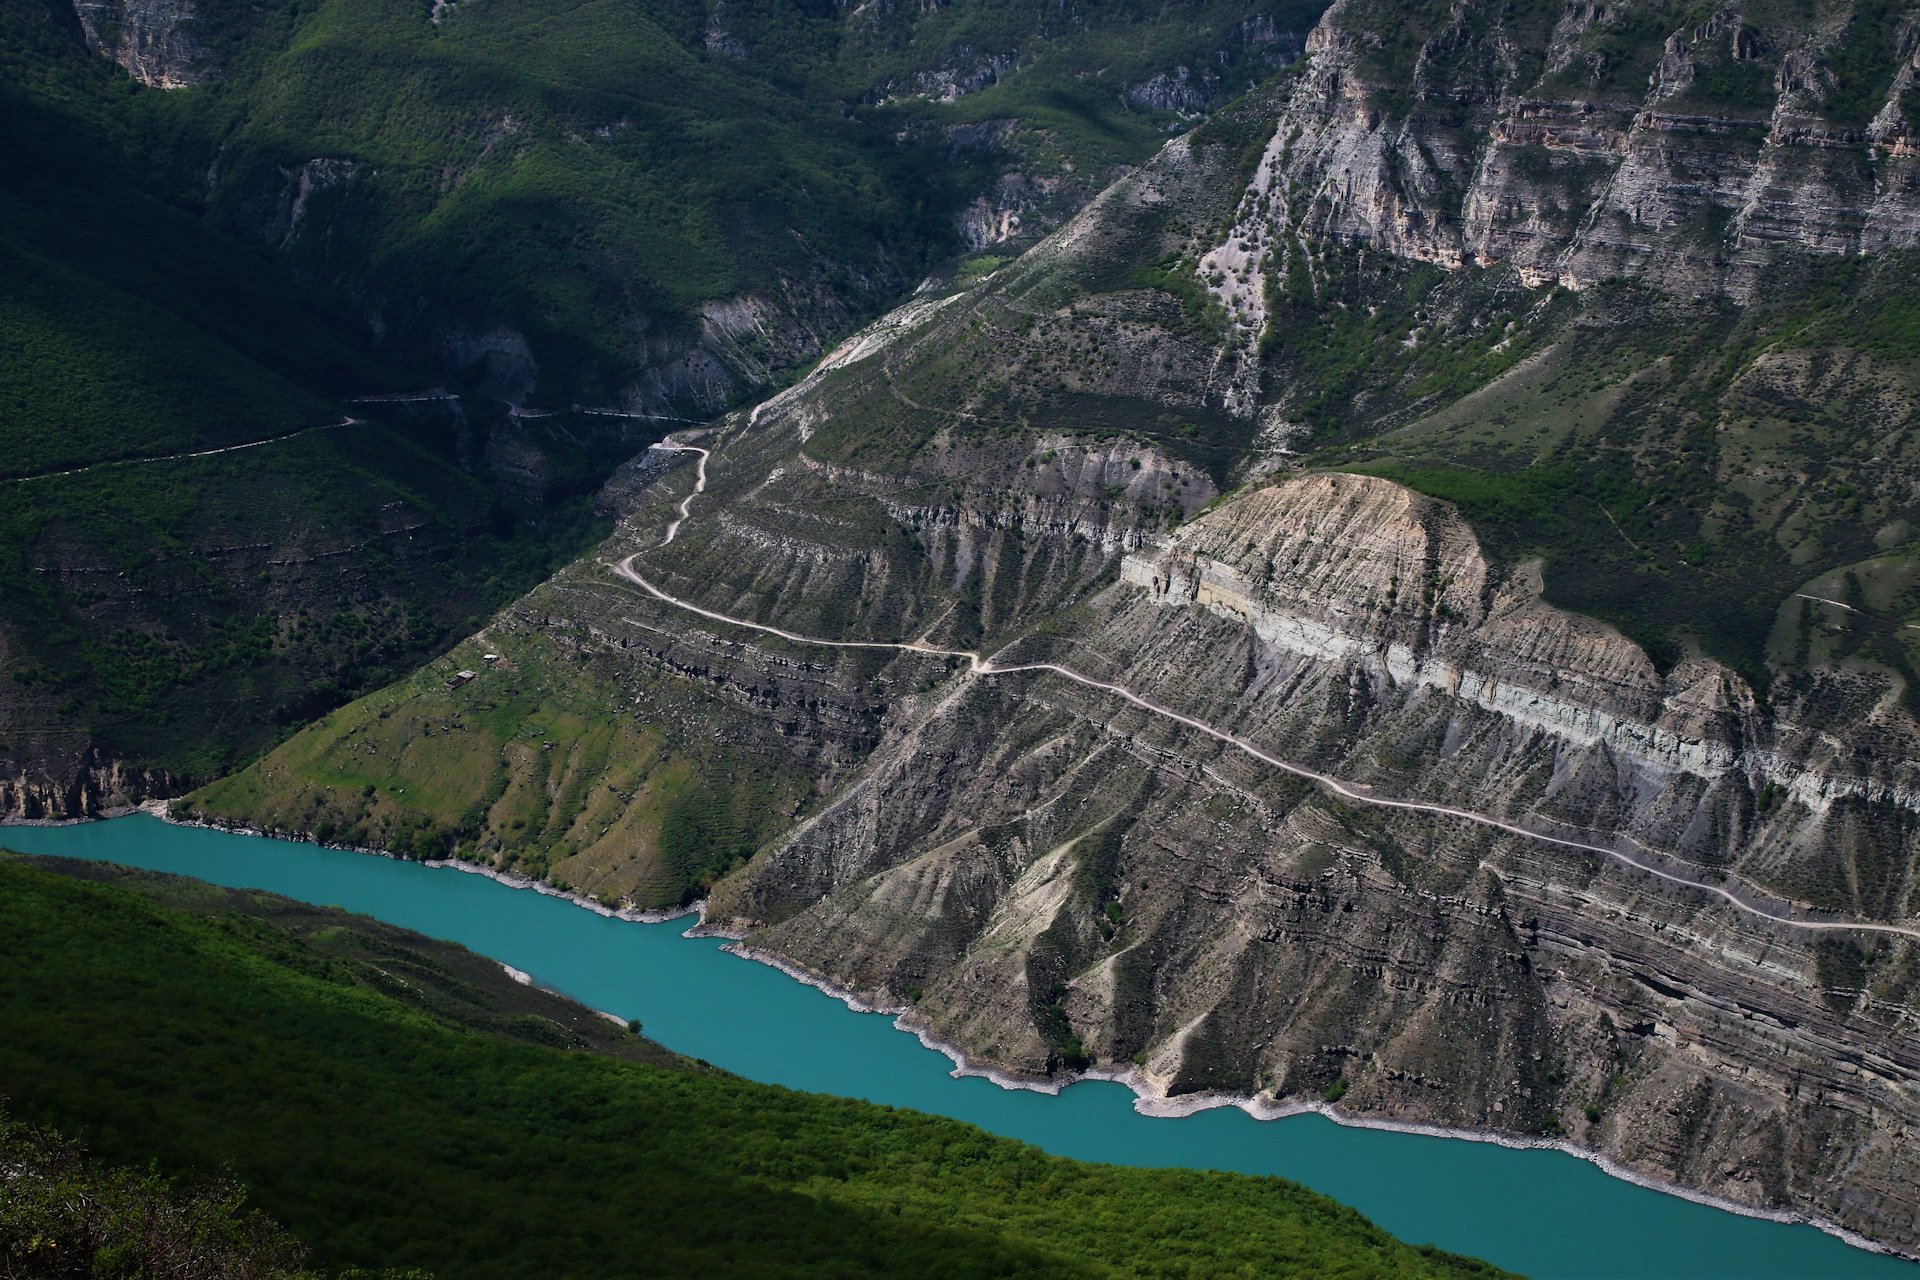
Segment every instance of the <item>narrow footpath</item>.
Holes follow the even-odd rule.
[[[1862,921],[1808,921],[1779,914],[1747,901],[1723,886],[1697,881],[1648,864],[1614,848],[1549,834],[1482,813],[1445,805],[1377,796],[1364,784],[1352,783],[1275,756],[1248,741],[1151,700],[1117,684],[1097,680],[1060,665],[1043,662],[1002,664],[973,651],[943,648],[922,642],[841,641],[809,636],[710,610],[667,593],[644,577],[635,566],[639,552],[609,566],[612,572],[661,602],[712,621],[765,634],[798,644],[843,649],[887,650],[966,660],[970,675],[989,677],[1035,672],[1053,674],[1090,689],[1113,695],[1136,707],[1210,737],[1274,769],[1315,784],[1346,801],[1369,806],[1457,819],[1548,845],[1606,857],[1660,879],[1718,897],[1742,911],[1785,926],[1812,931],[1842,931],[1890,934],[1920,941],[1920,929]],[[693,500],[705,491],[710,449],[667,439],[650,447],[662,451],[697,454],[695,487],[680,504],[659,546],[672,544],[689,515]]]

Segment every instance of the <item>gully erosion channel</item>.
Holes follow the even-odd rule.
[[[1920,1277],[1919,1266],[1857,1248],[1811,1227],[1750,1218],[1632,1184],[1562,1152],[1336,1124],[1314,1113],[1265,1122],[1227,1105],[1171,1119],[1139,1114],[1132,1093],[1119,1083],[1085,1080],[1053,1096],[953,1074],[949,1061],[879,1016],[859,1013],[775,970],[728,955],[718,939],[684,937],[685,923],[645,924],[595,913],[556,896],[517,890],[478,875],[280,840],[178,826],[140,816],[67,826],[0,828],[0,848],[93,859],[280,893],[309,903],[339,906],[466,946],[598,1010],[643,1021],[650,1037],[752,1079],[946,1115],[1074,1158],[1138,1165],[1208,1168],[1289,1177],[1352,1205],[1403,1239],[1478,1255],[1508,1268],[1547,1277]]]

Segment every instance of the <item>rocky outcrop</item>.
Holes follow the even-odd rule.
[[[1129,103],[1147,109],[1196,114],[1214,104],[1221,89],[1219,78],[1204,70],[1197,74],[1189,67],[1182,65],[1156,75],[1127,89],[1124,96]]]
[[[287,182],[282,216],[276,220],[275,230],[279,232],[278,248],[283,252],[292,249],[304,230],[310,203],[316,197],[345,186],[361,173],[361,166],[355,161],[316,157],[295,168],[284,170]]]
[[[1231,98],[1245,92],[1277,68],[1288,65],[1300,56],[1303,45],[1301,32],[1281,31],[1270,14],[1254,14],[1242,20],[1229,34],[1224,47],[1213,52],[1207,66],[1176,65],[1128,87],[1122,97],[1135,107],[1193,115],[1214,110]]]
[[[973,199],[956,217],[956,227],[965,246],[975,252],[997,246],[1029,243],[1056,227],[1086,202],[1084,192],[1059,178],[1013,173],[998,178],[989,189]]]
[[[954,416],[906,452],[835,451],[835,415],[895,401],[889,365],[972,325],[967,304],[930,297],[830,354],[814,377],[719,434],[706,490],[670,548],[656,542],[687,481],[656,457],[612,489],[628,516],[613,543],[501,617],[522,660],[591,671],[648,730],[806,773],[812,797],[710,895],[709,922],[878,1005],[897,1006],[983,1064],[1038,1078],[1098,1064],[1171,1098],[1218,1090],[1281,1105],[1331,1094],[1364,1115],[1576,1142],[1639,1172],[1771,1211],[1811,1213],[1912,1250],[1920,1174],[1906,1136],[1917,1124],[1912,943],[1901,935],[1808,931],[1779,920],[1915,922],[1914,723],[1897,701],[1821,683],[1764,707],[1734,673],[1697,657],[1663,672],[1615,629],[1543,604],[1535,571],[1493,564],[1456,511],[1382,479],[1306,474],[1219,497],[1175,458],[1132,439],[1055,431],[1009,440]],[[1051,660],[1345,783],[1338,795],[1111,693],[1040,671],[982,677],[941,656],[815,646],[748,632],[624,589],[600,563],[638,550],[649,579],[712,610],[820,637],[972,647],[1007,665]],[[568,882],[618,887],[626,854],[611,846],[567,862]],[[1508,829],[1366,802],[1413,799],[1493,817]],[[435,723],[434,740],[464,751],[458,723]],[[299,792],[282,815],[313,811]]]
[[[438,334],[436,342],[442,358],[485,395],[513,403],[523,402],[537,385],[538,365],[525,335],[504,325],[485,329],[451,327]]]
[[[982,55],[965,44],[943,51],[935,65],[914,71],[911,75],[887,83],[868,94],[869,102],[883,102],[914,98],[950,103],[979,92],[996,84],[1014,70],[1020,60],[1017,49]]]
[[[193,0],[76,0],[73,6],[89,47],[122,66],[130,75],[150,87],[173,89],[197,84],[213,74],[209,55],[194,31],[196,12]]]
[[[1247,495],[1219,516],[1183,530],[1155,554],[1128,554],[1119,577],[1170,608],[1199,607],[1239,619],[1266,645],[1321,662],[1368,669],[1375,677],[1419,697],[1429,691],[1480,707],[1530,731],[1544,731],[1574,750],[1602,749],[1622,770],[1648,771],[1659,786],[1678,773],[1709,784],[1735,774],[1753,791],[1775,786],[1815,814],[1850,796],[1920,812],[1920,762],[1833,750],[1805,731],[1761,715],[1752,692],[1736,674],[1711,662],[1690,659],[1662,677],[1639,649],[1609,627],[1540,603],[1538,579],[1525,574],[1497,583],[1458,514],[1383,480],[1332,473]],[[1888,713],[1900,732],[1912,727],[1902,714]]]
[[[42,743],[36,760],[0,762],[0,822],[52,822],[97,818],[127,811],[147,801],[180,793],[191,782],[157,769],[129,765],[109,757],[90,745],[62,752],[58,744]]]
[[[1874,17],[1798,27],[1770,11],[1758,26],[1735,5],[1648,40],[1641,6],[1568,5],[1550,27],[1477,2],[1456,6],[1434,26],[1389,24],[1368,0],[1341,0],[1308,39],[1308,60],[1289,95],[1231,233],[1202,265],[1224,303],[1250,329],[1264,324],[1263,283],[1309,245],[1356,244],[1443,266],[1509,264],[1528,284],[1583,288],[1613,277],[1636,277],[1676,293],[1751,292],[1775,249],[1852,254],[1920,246],[1920,183],[1905,105],[1916,39],[1910,14],[1884,54]]]
[[[832,456],[834,417],[906,394],[890,373],[973,323],[968,305],[929,297],[832,354],[815,377],[722,434],[706,493],[671,548],[646,554],[649,577],[709,608],[820,636],[965,645],[1008,665],[1044,659],[1119,685],[1285,759],[1342,779],[1361,800],[1343,799],[1108,693],[1040,672],[980,679],[939,658],[816,648],[759,637],[620,592],[589,566],[558,583],[573,617],[594,616],[604,651],[711,691],[688,723],[741,742],[784,738],[783,758],[815,760],[817,800],[712,893],[709,921],[875,1004],[897,1007],[986,1066],[1039,1077],[1090,1064],[1131,1071],[1150,1092],[1252,1094],[1275,1106],[1336,1091],[1343,1107],[1382,1117],[1569,1140],[1635,1170],[1768,1210],[1812,1212],[1909,1249],[1920,1175],[1903,1136],[1915,1125],[1911,943],[1896,935],[1817,933],[1768,919],[1903,921],[1915,916],[1914,723],[1894,698],[1861,695],[1836,671],[1765,707],[1733,672],[1697,657],[1664,671],[1612,627],[1543,604],[1536,570],[1494,565],[1455,510],[1379,478],[1306,475],[1216,498],[1207,484],[1168,508],[1182,465],[1134,440],[976,433],[958,410],[909,454],[860,463]],[[680,487],[631,491],[638,509],[616,550],[649,549]],[[1420,799],[1499,818],[1512,830],[1366,805],[1365,797]],[[1107,222],[1054,237],[1043,255],[1058,267],[1100,247]]]

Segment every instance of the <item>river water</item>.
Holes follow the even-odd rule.
[[[1745,1217],[1630,1184],[1564,1153],[1337,1125],[1315,1114],[1263,1122],[1229,1107],[1169,1120],[1135,1113],[1132,1092],[1117,1084],[1087,1080],[1052,1096],[950,1075],[951,1063],[881,1016],[859,1013],[773,969],[721,952],[719,941],[682,937],[686,921],[655,926],[605,917],[553,896],[505,887],[482,876],[292,842],[188,828],[137,815],[95,824],[0,828],[0,847],[105,861],[271,891],[314,904],[337,906],[469,947],[593,1008],[643,1021],[648,1037],[755,1080],[943,1114],[1077,1159],[1282,1175],[1350,1204],[1402,1239],[1467,1253],[1540,1277],[1724,1277],[1741,1280],[1884,1276],[1920,1280],[1920,1267],[1855,1248],[1815,1229]]]

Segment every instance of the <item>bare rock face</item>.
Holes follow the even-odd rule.
[[[89,46],[119,64],[131,75],[150,87],[173,89],[198,83],[212,74],[207,53],[194,34],[195,7],[192,0],[77,0],[74,7]]]
[[[646,550],[671,493],[640,502],[628,535],[653,580],[704,607],[814,636],[974,647],[1002,665],[1053,662],[1231,736],[1238,744],[1044,669],[983,677],[940,657],[793,645],[607,589],[587,571],[566,588],[626,659],[712,683],[703,724],[816,761],[818,800],[712,892],[708,920],[880,1006],[911,1005],[911,1018],[984,1064],[1037,1078],[1096,1064],[1170,1097],[1219,1090],[1281,1104],[1338,1090],[1343,1107],[1378,1116],[1577,1142],[1640,1172],[1761,1208],[1810,1212],[1911,1249],[1920,1172],[1914,1163],[1913,943],[1901,934],[1808,930],[1782,921],[1915,923],[1917,726],[1897,701],[1829,672],[1768,709],[1732,671],[1697,657],[1663,672],[1614,628],[1542,603],[1536,570],[1494,566],[1453,509],[1376,477],[1309,474],[1215,498],[1202,486],[1169,511],[1181,464],[1132,442],[1053,433],[1009,443],[946,430],[881,466],[832,460],[834,411],[907,394],[887,370],[967,310],[928,298],[831,354],[813,378],[723,433],[697,513],[670,549]],[[1097,221],[1063,230],[1042,257],[1101,251]]]
[[[1202,265],[1228,309],[1252,329],[1264,321],[1263,284],[1312,243],[1361,245],[1448,267],[1509,263],[1528,284],[1583,288],[1612,277],[1635,277],[1680,294],[1752,292],[1772,250],[1785,246],[1825,254],[1854,254],[1920,245],[1920,186],[1906,96],[1914,74],[1915,25],[1909,13],[1883,57],[1876,18],[1863,14],[1845,24],[1793,25],[1772,11],[1752,22],[1736,6],[1649,40],[1645,24],[1662,20],[1643,5],[1597,6],[1574,0],[1551,23],[1477,2],[1459,5],[1430,27],[1387,22],[1371,0],[1340,0],[1310,36],[1307,55],[1230,233]]]
[[[874,90],[869,96],[876,101],[917,97],[942,102],[953,102],[991,87],[1013,70],[1020,60],[1018,49],[984,54],[964,44],[945,51],[935,66],[921,69]]]
[[[70,734],[62,741],[38,741],[34,752],[0,766],[0,822],[54,822],[93,819],[128,811],[149,800],[178,791],[182,781],[163,771],[132,766],[110,757],[85,742],[85,734]]]
[[[1496,573],[1453,512],[1383,480],[1314,475],[1236,497],[1176,533],[1122,551],[1119,581],[1088,604],[1070,641],[1030,633],[996,660],[1050,659],[1217,727],[1278,757],[1346,780],[1345,799],[1105,693],[1045,674],[945,681],[892,709],[877,748],[832,800],[718,889],[709,918],[882,1005],[909,1001],[933,1031],[1000,1069],[1040,1076],[1084,1062],[1135,1070],[1144,1086],[1170,1095],[1219,1090],[1281,1102],[1342,1085],[1342,1105],[1406,1120],[1578,1139],[1635,1169],[1761,1207],[1810,1207],[1874,1236],[1910,1244],[1917,1169],[1903,1144],[1920,1057],[1901,1028],[1913,995],[1901,939],[1793,930],[1715,895],[1718,887],[1761,912],[1831,920],[1789,890],[1792,876],[1845,859],[1856,823],[1910,832],[1908,764],[1848,758],[1766,720],[1736,676],[1699,660],[1664,675],[1611,628],[1540,604],[1530,578]],[[1418,798],[1594,848],[1559,846],[1438,814],[1372,808],[1374,798]],[[1867,777],[1877,799],[1826,799]],[[1791,798],[1761,810],[1755,795],[1774,786]],[[1911,835],[1889,863],[1911,863]]]
[[[995,246],[1032,243],[1038,231],[1050,231],[1084,203],[1086,197],[1079,189],[1056,177],[1011,173],[998,178],[989,189],[973,199],[957,216],[957,228],[967,249],[976,252]]]
[[[1219,78],[1204,70],[1198,73],[1191,68],[1181,65],[1129,87],[1124,96],[1128,102],[1143,108],[1184,113],[1199,113],[1212,105],[1220,91]]]
[[[483,394],[516,403],[523,401],[536,385],[538,367],[531,349],[524,335],[504,325],[478,331],[464,328],[451,328],[440,334],[438,344],[444,359],[468,373]]]
[[[878,1005],[895,1007],[981,1063],[1037,1079],[1099,1066],[1164,1097],[1223,1092],[1283,1105],[1330,1095],[1360,1114],[1577,1143],[1641,1173],[1770,1210],[1814,1213],[1905,1250],[1920,1248],[1915,942],[1908,933],[1803,928],[1863,921],[1913,931],[1920,898],[1920,730],[1899,700],[1836,668],[1766,705],[1729,669],[1695,657],[1664,671],[1614,628],[1542,603],[1535,570],[1493,563],[1456,510],[1380,478],[1301,474],[1221,495],[1211,475],[1135,434],[1015,421],[995,394],[933,398],[955,335],[981,335],[1010,299],[1054,314],[1056,275],[1111,256],[1205,159],[1177,145],[976,295],[925,295],[828,354],[804,382],[708,435],[707,486],[669,546],[659,540],[690,484],[686,466],[636,469],[611,490],[627,517],[612,541],[496,622],[561,670],[588,663],[651,730],[773,757],[804,776],[805,800],[710,893],[708,922]],[[632,589],[605,567],[631,554],[649,581],[702,613]],[[970,650],[993,661],[991,673],[942,650]],[[1003,340],[1043,341],[1018,317]]]
[[[328,158],[314,158],[299,166],[283,170],[286,180],[281,207],[268,235],[278,234],[277,248],[284,252],[293,248],[307,228],[308,213],[316,197],[324,198],[349,184],[360,175],[362,166],[353,161]]]

